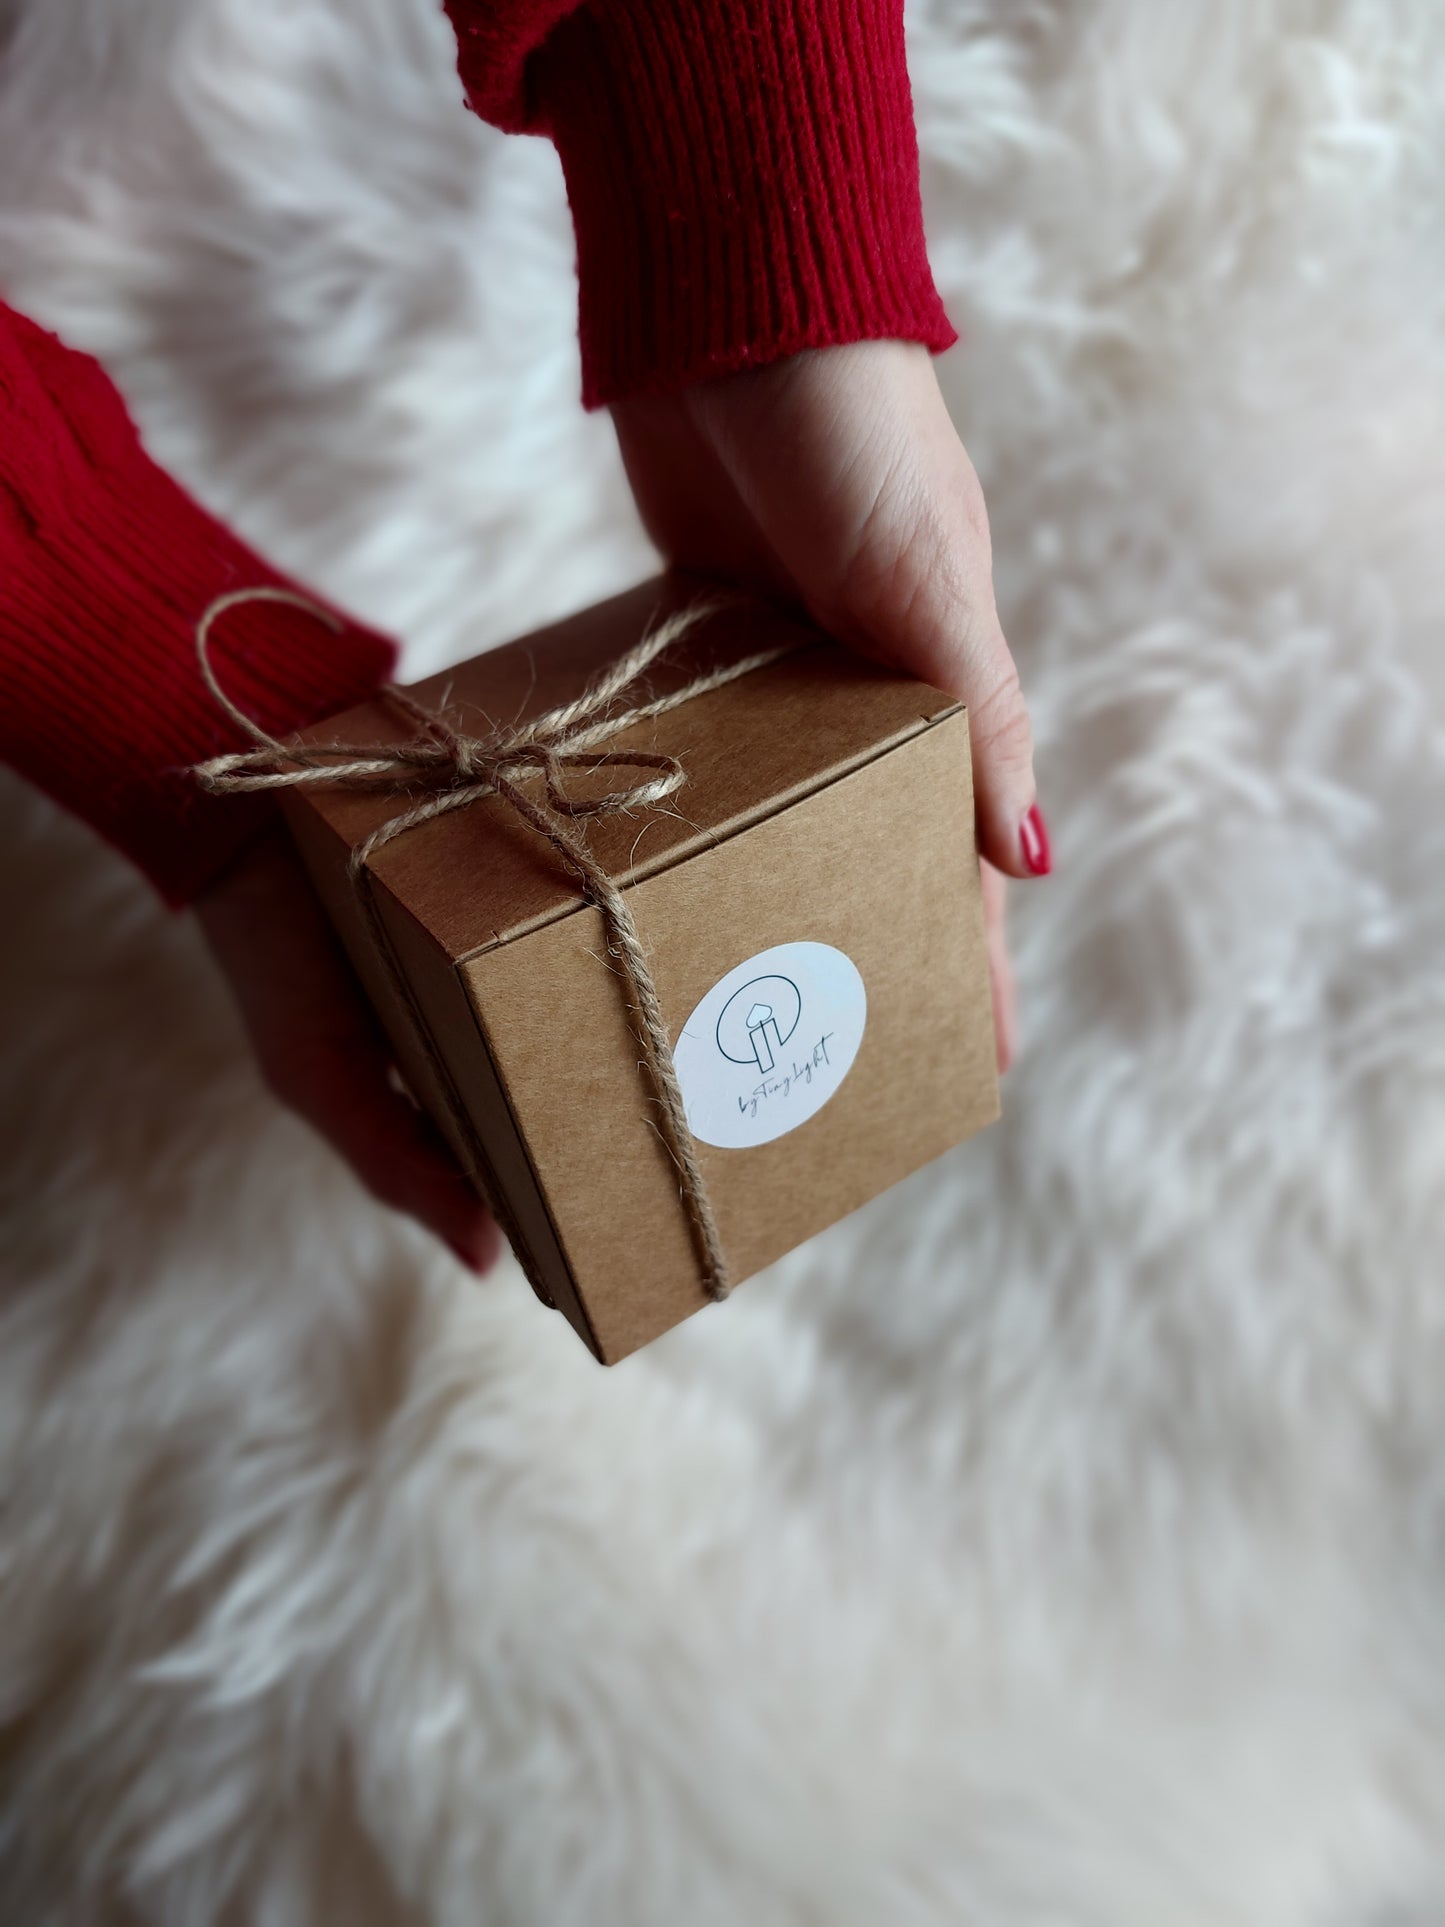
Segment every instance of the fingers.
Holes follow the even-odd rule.
[[[860,647],[955,695],[967,705],[980,853],[999,870],[1018,879],[1046,875],[1052,863],[1048,835],[1037,801],[1031,725],[1017,670],[994,608],[982,498],[971,472],[950,476],[948,489],[910,487],[882,500],[861,532],[853,566],[842,590],[847,623]]]
[[[989,598],[988,612],[960,630],[954,623],[964,604],[959,597],[939,607],[917,632],[917,653],[935,666],[926,679],[957,694],[967,704],[980,853],[1001,872],[1020,879],[1048,876],[1053,865],[1050,836],[1037,795],[1030,720],[1015,665]]]
[[[419,1221],[450,1246],[461,1262],[480,1273],[500,1254],[498,1230],[428,1121],[392,1083],[388,1045],[344,958],[289,841],[279,828],[256,844],[195,906],[207,941],[231,986],[263,1075],[274,1094],[330,1142],[377,1200]]]
[[[389,1081],[389,1059],[373,1033],[369,1011],[338,1012],[345,1026],[301,1045],[288,1035],[257,1049],[262,1071],[272,1092],[330,1142],[377,1201],[421,1223],[444,1241],[464,1265],[481,1274],[500,1254],[500,1233],[429,1122]]]

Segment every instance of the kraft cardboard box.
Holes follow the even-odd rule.
[[[625,892],[660,998],[698,1159],[733,1279],[742,1280],[952,1147],[998,1115],[994,1036],[976,856],[966,715],[947,695],[849,654],[793,617],[761,605],[734,605],[699,623],[647,673],[648,694],[679,689],[709,668],[788,642],[790,654],[626,730],[605,745],[676,756],[687,782],[659,805],[585,818],[588,848]],[[391,1035],[403,1073],[499,1216],[538,1294],[562,1311],[601,1361],[615,1362],[708,1303],[675,1164],[660,1135],[625,984],[609,960],[602,916],[550,844],[500,797],[489,795],[391,839],[369,859],[371,902],[391,955],[384,957],[347,865],[354,847],[418,798],[321,786],[286,793],[290,824],[322,898]],[[666,576],[414,687],[410,694],[466,732],[482,737],[570,700],[660,618],[694,601],[703,584]],[[401,741],[416,725],[380,699],[303,733],[304,743]]]

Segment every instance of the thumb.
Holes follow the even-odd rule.
[[[988,527],[982,494],[967,456],[955,438],[942,475],[918,472],[915,455],[881,492],[860,534],[831,619],[834,629],[864,653],[895,665],[956,696],[967,705],[980,853],[1002,872],[1020,879],[1046,875],[1052,866],[1048,832],[1037,800],[1031,724],[1017,669],[999,621],[993,593]]]
[[[912,344],[879,340],[812,354],[694,390],[693,411],[778,564],[778,571],[825,628],[858,651],[892,664],[958,697],[969,709],[980,850],[1000,871],[1018,878],[1041,876],[1051,867],[1048,835],[1036,801],[1030,722],[1016,669],[995,608],[987,514],[978,477],[954,429],[925,350]]]

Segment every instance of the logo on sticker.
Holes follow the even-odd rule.
[[[850,1071],[863,1037],[867,1011],[866,990],[855,964],[839,949],[813,941],[780,945],[744,961],[720,979],[697,1005],[676,1042],[674,1056],[690,1127],[699,1140],[723,1148],[746,1148],[771,1142],[809,1120],[832,1098]]]

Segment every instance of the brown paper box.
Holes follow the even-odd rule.
[[[606,747],[645,746],[680,758],[688,782],[660,807],[587,819],[589,847],[627,892],[682,1070],[684,1050],[721,1116],[758,1114],[720,1131],[774,1130],[830,1090],[820,1109],[769,1141],[725,1148],[699,1140],[699,1159],[735,1281],[745,1278],[940,1154],[998,1115],[994,1038],[976,858],[966,716],[947,695],[862,661],[774,610],[735,608],[707,619],[648,673],[655,694],[680,686],[703,668],[800,637],[793,654],[616,736]],[[613,1363],[709,1302],[628,1013],[629,993],[608,963],[601,916],[545,841],[494,795],[404,833],[373,855],[374,897],[413,1003],[409,1012],[373,943],[346,865],[350,850],[408,799],[322,787],[289,791],[285,807],[319,891],[392,1037],[402,1071],[498,1213],[536,1289],[563,1312],[599,1358]],[[697,598],[699,583],[667,576],[416,686],[416,697],[477,736],[570,699],[662,615]],[[846,968],[816,949],[784,952],[786,970],[739,977],[754,988],[708,1005],[684,1046],[682,1027],[727,974],[781,945],[827,946],[852,961],[867,999],[860,1043],[842,1081],[828,1055],[861,1019]],[[402,740],[414,726],[378,700],[305,733],[316,742]],[[464,1135],[449,1120],[459,1103],[472,1125]]]

